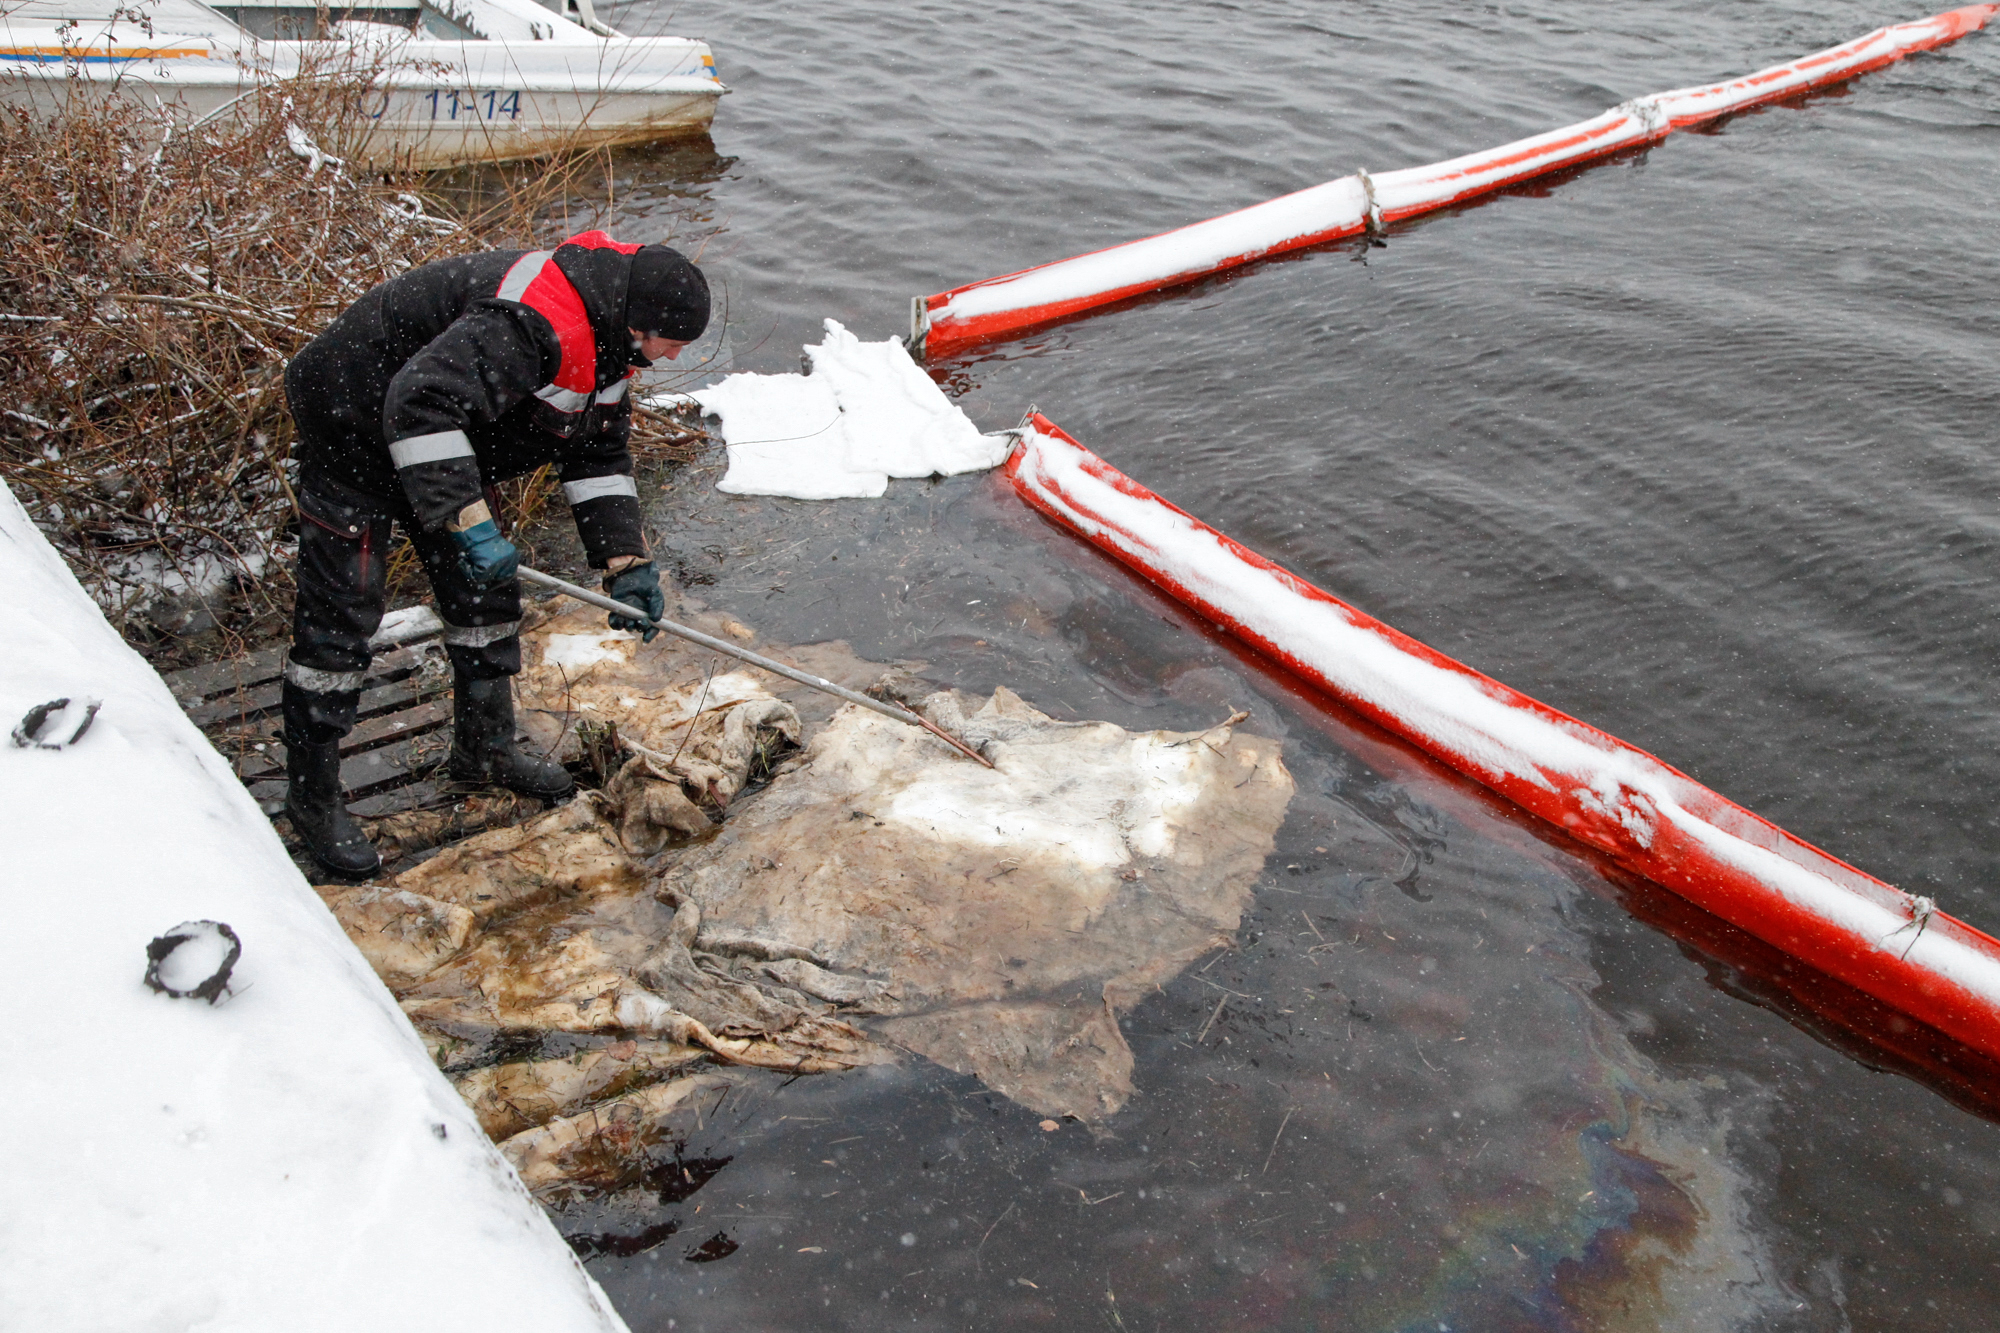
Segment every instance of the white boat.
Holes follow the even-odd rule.
[[[380,64],[364,110],[373,127],[346,151],[365,164],[426,167],[537,156],[565,147],[595,147],[706,133],[723,92],[707,43],[682,37],[628,37],[596,19],[591,0],[550,0],[560,11],[529,0],[374,0],[375,7],[326,6],[287,0],[0,0],[0,100],[53,109],[72,94],[135,95],[185,109],[190,118],[218,113],[262,81],[345,65]]]

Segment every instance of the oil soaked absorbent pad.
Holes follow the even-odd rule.
[[[930,720],[982,748],[998,767],[988,770],[962,759],[925,732],[849,704],[810,740],[799,762],[664,871],[657,887],[665,898],[699,907],[701,940],[756,939],[767,957],[811,958],[829,974],[887,985],[850,1009],[880,1041],[969,1074],[1035,1112],[1104,1120],[1132,1096],[1134,1062],[1118,1017],[1197,958],[1233,939],[1295,790],[1278,742],[1234,730],[1241,714],[1203,733],[1129,732],[1109,722],[1057,722],[1001,687],[988,699],[943,691],[921,705]]]
[[[729,468],[718,488],[726,493],[816,499],[881,497],[890,477],[915,478],[983,470],[1003,462],[1012,444],[1009,435],[984,435],[912,361],[899,339],[864,344],[835,320],[825,320],[826,340],[803,348],[812,371],[807,375],[739,373],[692,394],[705,413],[721,417]]]

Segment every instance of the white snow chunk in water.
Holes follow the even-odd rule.
[[[718,488],[726,493],[773,495],[804,499],[875,498],[885,494],[889,477],[914,478],[982,470],[1003,462],[1012,444],[1008,435],[984,435],[915,364],[898,338],[866,344],[833,319],[825,320],[826,341],[803,348],[812,366],[810,375],[735,374],[692,395],[706,413],[721,417],[730,466]]]

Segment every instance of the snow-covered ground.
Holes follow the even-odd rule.
[[[72,735],[86,699],[102,705],[76,744],[52,749],[0,740],[0,805],[9,942],[0,990],[13,1017],[0,1032],[16,1152],[0,1176],[0,1329],[181,1333],[190,1330],[622,1330],[624,1326],[423,1050],[390,996],[294,867],[257,806],[144,661],[122,642],[5,488],[0,486],[0,567],[11,615],[0,663],[0,731],[57,697],[76,701],[43,739]],[[241,940],[242,955],[218,1004],[154,993],[145,984],[148,943],[186,921],[226,922]]]

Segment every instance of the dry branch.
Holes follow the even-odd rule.
[[[481,249],[547,243],[560,226],[584,160],[485,170],[450,186],[413,173],[354,177],[337,156],[358,132],[370,69],[318,70],[258,88],[223,117],[192,125],[172,107],[90,95],[80,84],[56,115],[0,105],[0,335],[0,474],[107,612],[124,627],[163,594],[206,595],[233,585],[268,612],[288,601],[293,513],[287,462],[293,432],[281,385],[285,361],[368,287],[425,261]],[[642,408],[634,450],[672,457],[695,442],[686,430]],[[511,487],[531,513],[546,502],[551,483],[540,477]]]

